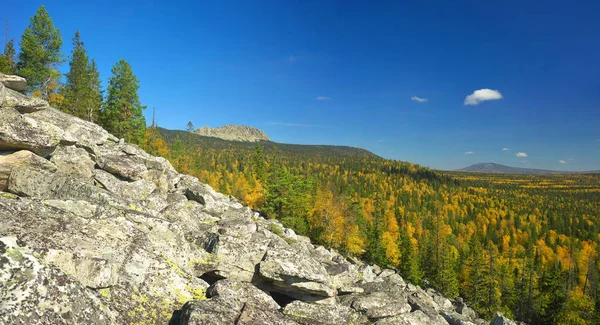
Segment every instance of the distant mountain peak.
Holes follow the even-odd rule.
[[[225,140],[249,142],[270,141],[269,137],[267,136],[265,132],[257,128],[248,126],[240,125],[226,125],[221,127],[213,128],[205,126],[198,129],[194,131],[195,134],[223,139]]]
[[[580,172],[570,171],[561,171],[549,170],[537,169],[525,168],[513,167],[490,162],[486,163],[477,163],[467,167],[458,170],[456,171],[479,173],[502,174],[520,174],[535,175],[558,174],[569,174],[592,173],[597,173],[597,171]]]

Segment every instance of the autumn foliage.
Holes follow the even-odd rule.
[[[233,195],[268,217],[280,219],[283,224],[321,244],[384,266],[397,268],[408,281],[422,285],[432,285],[450,297],[461,296],[485,318],[499,311],[510,317],[532,324],[596,324],[600,318],[599,278],[600,204],[600,175],[560,175],[538,176],[493,175],[439,172],[405,162],[386,160],[362,150],[351,148],[288,145],[263,142],[259,145],[224,141],[178,132],[148,128],[144,147],[149,151],[169,158],[180,171],[191,174],[220,191]],[[173,147],[183,147],[176,158],[173,154]]]

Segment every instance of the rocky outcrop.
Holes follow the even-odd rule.
[[[313,245],[308,238],[298,235],[275,220],[266,220],[233,198],[219,193],[192,176],[178,174],[167,160],[149,155],[139,148],[116,138],[96,125],[62,113],[42,103],[40,110],[24,110],[7,101],[0,107],[0,323],[15,324],[367,324],[477,324],[486,323],[460,300],[450,301],[431,289],[427,290],[408,284],[393,270],[367,265],[355,258],[347,258],[330,249]],[[21,95],[0,83],[1,91],[16,98]],[[23,102],[36,101],[25,96]]]
[[[206,127],[202,127],[194,131],[194,133],[199,135],[219,138],[221,139],[235,141],[255,142],[262,141],[269,141],[269,139],[265,132],[257,128],[248,126],[238,125],[227,125],[215,128]]]

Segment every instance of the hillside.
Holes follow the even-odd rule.
[[[247,142],[270,141],[266,133],[258,128],[240,125],[226,125],[217,128],[203,127],[199,128],[193,133],[203,136],[213,137],[222,139],[226,140]]]
[[[353,157],[371,159],[384,159],[364,149],[354,147],[327,145],[305,145],[278,143],[262,139],[259,143],[262,149],[266,152],[277,152],[285,154],[297,155],[309,157],[320,157],[326,155],[338,155],[341,157]],[[194,147],[216,149],[221,150],[228,149],[241,150],[249,152],[253,152],[256,148],[256,143],[245,141],[232,141],[209,136],[205,136],[198,134],[190,134],[189,132],[177,130],[170,130],[162,128],[157,128],[161,135],[170,145],[174,142],[176,138],[184,139]]]
[[[540,175],[563,174],[576,174],[593,173],[597,173],[600,171],[587,171],[583,172],[565,171],[546,170],[515,167],[508,166],[494,163],[479,163],[457,170],[463,172],[485,173],[498,174],[512,174],[535,175]]]
[[[593,310],[573,311],[571,305],[581,303],[591,306],[595,300],[599,267],[597,258],[600,227],[598,197],[600,193],[600,174],[517,175],[434,171],[411,163],[383,159],[360,149],[342,147],[298,146],[264,142],[241,145],[235,142],[209,140],[205,137],[187,136],[185,132],[160,130],[160,134],[149,129],[146,136],[159,142],[164,134],[166,144],[147,149],[168,155],[176,168],[196,176],[220,191],[238,198],[263,214],[328,247],[333,247],[345,253],[356,254],[372,263],[398,268],[402,277],[416,284],[428,283],[450,297],[462,297],[478,312],[490,318],[495,309],[529,324],[557,324],[559,319],[583,319]],[[492,287],[491,295],[481,295],[480,287]],[[560,306],[549,310],[544,306],[553,301]],[[554,290],[558,285],[569,289],[565,291]],[[553,286],[547,285],[551,274]]]
[[[97,125],[56,110],[43,101],[25,96],[9,88],[14,86],[0,75],[0,226],[0,322],[8,324],[290,324],[455,324],[486,324],[462,299],[449,300],[432,288],[426,290],[407,282],[393,269],[367,264],[358,259],[312,243],[308,237],[297,234],[277,220],[264,218],[233,198],[217,192],[194,177],[178,173],[166,159],[150,155],[138,147],[115,137]],[[497,317],[493,320],[508,325],[507,318]]]

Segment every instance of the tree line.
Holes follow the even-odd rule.
[[[144,138],[146,122],[142,112],[146,107],[141,104],[138,96],[139,82],[128,62],[122,59],[114,64],[105,95],[102,88],[100,76],[95,60],[89,57],[78,30],[73,37],[72,42],[73,48],[68,62],[69,70],[65,75],[64,82],[61,81],[62,75],[58,69],[66,60],[61,50],[63,43],[60,29],[55,27],[47,9],[42,5],[30,19],[30,23],[21,36],[19,53],[16,53],[14,39],[6,40],[3,53],[0,57],[0,73],[18,75],[27,79],[27,93],[48,101],[50,105],[75,116],[99,124],[116,136],[132,143],[140,143]]]

